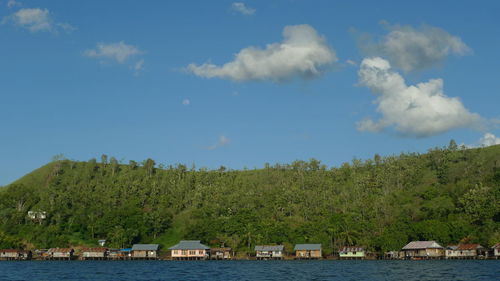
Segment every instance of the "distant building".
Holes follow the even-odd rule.
[[[363,247],[355,246],[343,246],[339,251],[339,258],[342,259],[365,259],[366,257],[366,252],[364,248]]]
[[[493,250],[493,257],[497,259],[499,259],[500,257],[500,243],[495,244],[492,248]]]
[[[0,252],[0,260],[30,260],[32,257],[32,253],[33,252],[29,251],[14,249],[1,249]]]
[[[82,249],[80,256],[81,259],[86,260],[102,260],[107,258],[108,254],[108,250],[109,249],[100,247],[98,248],[86,248]]]
[[[320,259],[322,256],[322,251],[321,244],[296,244],[294,248],[295,254],[295,258],[298,259]]]
[[[232,253],[232,249],[228,247],[223,247],[219,248],[211,248],[210,251],[210,258],[213,259],[220,260],[227,259],[231,259],[233,255]]]
[[[171,251],[171,255],[173,259],[178,260],[198,260],[207,259],[209,256],[209,252],[210,248],[202,243],[198,240],[181,240],[179,243],[169,248]]]
[[[451,258],[465,259],[470,258],[485,257],[487,254],[486,249],[479,244],[459,244],[461,245],[453,246],[448,246],[446,250],[446,258],[453,259]]]
[[[256,257],[258,260],[275,259],[283,259],[284,255],[284,246],[282,245],[273,246],[267,245],[257,245],[259,246],[255,246]]]
[[[405,254],[405,258],[410,259],[423,259],[440,258],[445,256],[445,252],[444,248],[435,241],[412,241],[402,248],[402,250]]]
[[[74,250],[71,248],[50,248],[46,253],[45,257],[46,259],[57,260],[70,260],[74,258]]]
[[[134,259],[158,259],[159,257],[159,244],[134,244],[131,250],[131,257]]]
[[[384,259],[394,260],[397,259],[403,259],[404,257],[404,253],[401,251],[389,251],[384,253]]]
[[[46,219],[47,215],[48,214],[44,211],[28,211],[28,217],[33,220],[42,220]]]
[[[106,241],[105,239],[100,239],[102,240],[98,240],[98,244],[102,247],[105,245]]]

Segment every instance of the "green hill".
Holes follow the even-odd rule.
[[[140,164],[132,161],[127,165],[121,164],[113,158],[103,157],[99,164],[95,159],[84,162],[66,160],[54,161],[27,175],[0,191],[0,248],[20,246],[29,247],[57,247],[83,245],[95,245],[98,239],[107,239],[113,247],[123,247],[139,242],[157,242],[167,247],[182,239],[198,239],[210,245],[219,246],[222,242],[242,252],[250,251],[257,244],[283,243],[289,250],[294,243],[322,243],[325,253],[330,253],[342,245],[361,245],[375,251],[397,250],[410,240],[436,240],[443,244],[463,242],[477,242],[487,246],[500,241],[500,146],[474,149],[457,148],[453,141],[449,147],[432,149],[425,154],[410,153],[387,157],[378,156],[364,161],[356,159],[337,168],[328,168],[316,160],[294,162],[290,164],[267,165],[263,169],[235,171],[222,167],[217,170],[195,169],[180,165],[166,167],[156,166],[153,160],[149,159]],[[46,212],[47,218],[42,220],[31,220],[27,211]]]

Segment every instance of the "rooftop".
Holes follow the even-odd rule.
[[[134,244],[131,250],[134,251],[157,251],[159,248],[159,244]]]
[[[273,245],[275,246],[267,245],[257,245],[259,246],[255,246],[255,251],[283,251],[284,247],[283,245]]]
[[[440,249],[444,248],[435,241],[412,241],[402,248],[404,250],[410,250],[425,249],[434,248]]]
[[[296,244],[294,250],[294,251],[301,250],[321,250],[321,244]]]
[[[181,240],[179,243],[169,248],[169,250],[206,250],[210,249],[209,247],[203,244],[202,245],[200,240]]]

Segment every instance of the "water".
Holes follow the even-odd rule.
[[[417,280],[500,280],[500,260],[481,261],[475,260],[459,261],[435,260],[437,261],[58,261],[0,262],[0,280],[128,280],[377,280],[402,280],[406,281]]]

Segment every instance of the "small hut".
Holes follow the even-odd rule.
[[[494,258],[497,259],[499,259],[500,257],[500,243],[495,244],[492,248],[493,252],[493,254],[492,252]]]
[[[258,260],[279,259],[279,260],[283,259],[284,255],[284,246],[282,245],[271,246],[269,245],[259,245],[254,247],[256,254],[257,261]]]
[[[357,246],[343,246],[339,251],[339,258],[342,259],[365,259],[366,257],[366,251],[363,247]]]
[[[74,250],[71,248],[51,248],[47,251],[47,255],[45,257],[46,259],[53,260],[70,260],[74,258]]]
[[[446,258],[451,259],[449,258],[468,259],[473,259],[481,257],[485,257],[487,253],[486,252],[485,248],[483,247],[479,244],[461,244],[457,246],[448,246],[446,250]]]
[[[108,256],[108,248],[99,247],[97,248],[86,248],[82,249],[80,256],[81,260],[103,260],[107,258]]]
[[[159,244],[134,244],[131,250],[131,255],[132,259],[158,259],[159,257]]]
[[[445,252],[444,248],[435,241],[412,241],[403,247],[402,250],[405,254],[405,258],[410,259],[437,259],[445,257]]]
[[[318,259],[322,258],[322,251],[321,244],[296,244],[294,248],[295,254],[295,259]]]
[[[4,249],[0,250],[0,260],[30,260],[32,257],[32,252],[30,251],[15,249]]]
[[[210,259],[220,260],[224,260],[231,259],[233,255],[232,253],[232,249],[228,247],[222,247],[220,248],[211,248],[210,251]]]
[[[181,240],[179,243],[169,248],[171,252],[172,259],[177,260],[203,260],[209,258],[209,252],[210,248],[202,243],[198,240]]]
[[[400,251],[389,251],[384,253],[384,259],[392,260],[403,259],[404,257],[404,253]]]

